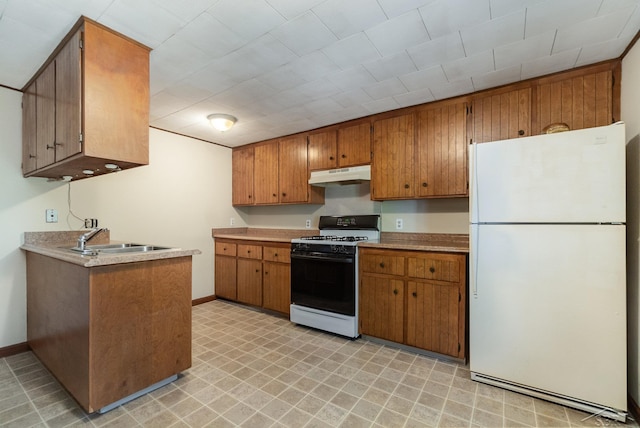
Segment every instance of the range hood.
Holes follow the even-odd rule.
[[[334,185],[338,185],[359,184],[365,181],[370,181],[371,177],[371,172],[370,165],[365,165],[361,166],[318,171],[312,171],[310,176],[309,183],[311,185],[323,187]]]

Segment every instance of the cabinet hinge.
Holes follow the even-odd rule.
[[[82,50],[84,47],[83,39],[84,38],[80,37],[79,42],[79,48]]]
[[[467,105],[466,110],[467,115],[472,114],[472,105]]]
[[[460,303],[461,299],[461,294],[459,291],[459,298],[458,300]]]
[[[460,352],[461,348],[461,346],[459,342],[458,344],[458,352]]]
[[[81,133],[79,133],[79,143],[83,143],[83,134]]]

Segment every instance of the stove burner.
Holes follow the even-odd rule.
[[[341,236],[341,237],[333,235],[329,236],[313,235],[315,236],[307,236],[299,238],[302,240],[312,240],[335,241],[352,242],[359,241],[365,241],[369,239],[368,237],[364,236]]]

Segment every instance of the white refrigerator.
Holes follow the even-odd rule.
[[[470,351],[469,358],[472,379],[624,421],[627,408],[625,212],[625,124],[618,123],[609,126],[472,145],[469,150],[470,188]]]

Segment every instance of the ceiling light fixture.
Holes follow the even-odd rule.
[[[218,130],[222,132],[228,131],[237,121],[237,118],[231,115],[225,114],[212,114],[206,117],[212,126]]]

